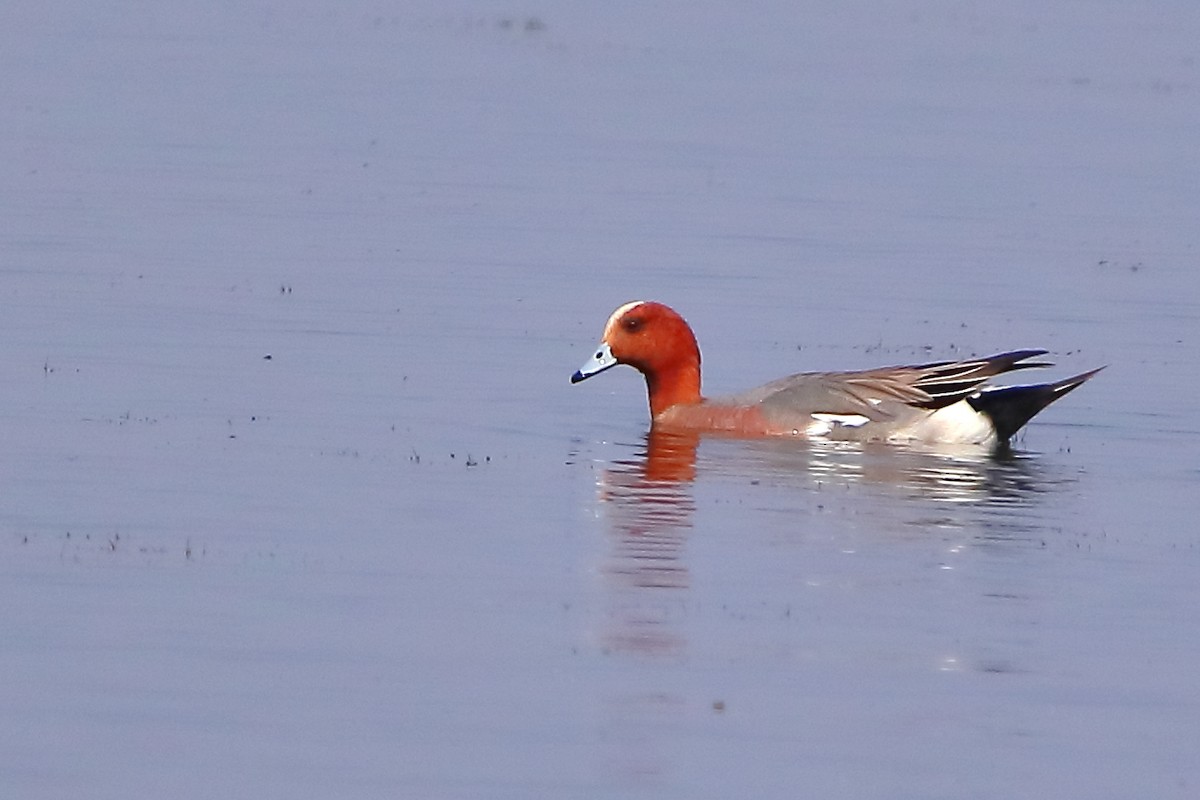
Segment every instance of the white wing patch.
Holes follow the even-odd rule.
[[[833,430],[834,426],[859,427],[869,422],[869,418],[863,415],[853,414],[811,413],[811,418],[815,421],[806,428],[806,434],[811,437],[820,436],[825,436]]]
[[[813,419],[824,423],[840,425],[851,427],[859,427],[869,422],[869,418],[863,415],[853,414],[814,413],[810,415]]]

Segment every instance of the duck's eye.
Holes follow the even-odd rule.
[[[626,318],[622,323],[622,327],[629,333],[636,333],[642,328],[643,320],[638,317]]]

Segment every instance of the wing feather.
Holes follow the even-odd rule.
[[[858,372],[816,372],[802,373],[778,380],[728,400],[741,404],[758,404],[769,418],[802,420],[814,414],[861,415],[873,421],[892,420],[916,411],[942,408],[976,394],[991,377],[1019,369],[1050,366],[1043,362],[1032,362],[1027,359],[1046,354],[1045,350],[1020,350],[972,360],[888,367]]]

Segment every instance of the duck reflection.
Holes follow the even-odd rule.
[[[707,435],[701,448],[699,435],[651,431],[598,472],[598,495],[610,545],[601,568],[606,615],[598,634],[607,652],[645,660],[683,661],[687,657],[694,610],[687,544],[697,522],[696,482],[701,479],[705,494],[714,489],[755,498],[757,509],[787,512],[784,531],[812,523],[829,526],[831,531],[868,529],[881,538],[900,529],[920,536],[936,528],[939,537],[953,527],[978,544],[1007,543],[1024,536],[1039,524],[1037,513],[1022,514],[1021,508],[1061,481],[1034,456],[1009,450],[997,453],[979,449],[918,449],[891,445],[724,439]],[[645,731],[693,706],[694,698],[664,686],[610,698],[611,727],[622,732],[607,768],[623,774],[635,784],[654,783],[646,777],[662,774],[672,761]],[[954,668],[967,659],[956,652],[943,660]],[[839,514],[840,505],[853,513]]]
[[[1046,474],[1034,456],[1006,447],[1000,450],[976,446],[871,444],[854,442],[726,439],[710,435],[707,440],[720,449],[718,457],[709,457],[702,468],[713,476],[749,479],[750,484],[777,483],[819,489],[828,485],[860,484],[869,487],[898,490],[905,496],[944,503],[1002,505],[1023,502],[1063,482]],[[631,456],[613,460],[600,479],[600,500],[622,507],[614,516],[616,528],[643,536],[661,526],[688,526],[694,505],[688,485],[697,478],[700,435],[651,430],[645,435],[644,446]]]
[[[1034,514],[1026,524],[1018,509],[1066,480],[1047,473],[1036,457],[1009,449],[998,452],[978,447],[906,447],[888,444],[705,438],[704,459],[699,461],[700,436],[651,430],[634,453],[612,460],[599,476],[599,494],[612,546],[603,568],[609,590],[612,625],[603,637],[610,649],[659,656],[680,653],[686,644],[681,625],[690,577],[685,548],[697,506],[692,491],[699,472],[716,481],[734,481],[754,486],[797,489],[792,498],[812,493],[814,505],[825,501],[829,488],[852,491],[837,496],[868,509],[872,525],[880,530],[895,529],[919,530],[930,527],[967,529],[979,544],[1026,538],[1038,521]]]
[[[829,485],[860,485],[871,491],[888,493],[941,504],[956,504],[979,507],[1019,504],[1046,490],[1057,481],[1044,474],[1035,458],[1006,447],[1001,450],[971,446],[908,446],[843,442],[812,442],[798,448],[789,442],[749,441],[737,468],[757,473],[760,480],[819,489]]]
[[[690,527],[695,505],[690,489],[696,470],[697,437],[651,432],[646,438],[646,447],[632,457],[614,460],[603,473],[599,496],[607,506],[614,551],[607,573],[631,588],[648,589],[685,589],[689,582],[687,571],[681,559],[685,534]]]
[[[609,522],[612,550],[603,570],[610,584],[611,617],[614,623],[603,638],[610,649],[647,655],[663,656],[681,653],[685,642],[677,626],[683,615],[681,591],[688,588],[691,580],[682,554],[695,509],[691,488],[696,472],[697,436],[650,431],[643,447],[631,456],[612,461],[600,477],[599,495]]]

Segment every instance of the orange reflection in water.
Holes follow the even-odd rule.
[[[873,526],[882,530],[922,530],[937,518],[939,527],[976,531],[979,539],[1021,536],[1022,520],[1013,512],[1064,480],[1043,472],[1037,460],[1011,451],[996,453],[980,448],[923,448],[881,444],[755,440],[734,442],[717,458],[704,461],[704,468],[718,474],[748,478],[751,484],[794,488],[801,492],[838,487],[857,490],[838,497],[872,515]],[[612,546],[602,568],[609,589],[610,625],[603,638],[608,647],[621,651],[659,655],[680,653],[686,644],[682,623],[691,579],[686,558],[686,546],[696,508],[693,494],[700,435],[649,431],[642,447],[631,456],[614,460],[600,473],[598,493]]]
[[[1020,508],[1064,479],[1040,468],[1037,459],[1010,452],[997,454],[978,449],[925,449],[899,446],[766,440],[710,442],[698,467],[700,436],[650,431],[640,449],[607,463],[598,474],[598,496],[610,544],[600,569],[603,578],[605,611],[597,632],[605,652],[641,661],[685,662],[690,636],[706,636],[705,628],[692,624],[692,580],[686,548],[696,519],[695,483],[698,472],[723,484],[763,488],[744,491],[816,505],[829,502],[831,486],[840,488],[838,503],[850,509],[851,526],[865,521],[878,531],[957,527],[985,540],[1021,535]],[[609,729],[619,731],[604,767],[605,773],[621,775],[631,786],[655,786],[677,767],[676,761],[650,733],[703,707],[718,708],[712,697],[696,696],[670,684],[653,685],[653,669],[641,676],[648,688],[608,698]]]
[[[685,598],[679,590],[687,590],[691,580],[683,555],[695,505],[691,490],[699,441],[698,436],[651,432],[647,435],[645,448],[629,458],[612,461],[600,476],[599,493],[609,525],[612,548],[603,570],[610,584],[610,625],[604,636],[605,645],[613,650],[658,656],[680,654],[686,642],[678,626],[683,617]]]

